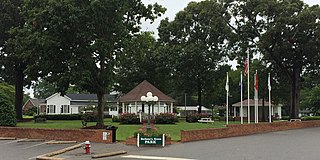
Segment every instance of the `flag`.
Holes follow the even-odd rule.
[[[228,94],[229,90],[229,84],[228,71],[227,73],[227,77],[226,82],[225,89],[227,92]]]
[[[258,91],[258,74],[256,70],[255,79],[255,89],[257,93]]]
[[[245,77],[248,73],[249,66],[248,65],[249,61],[248,63],[248,58],[246,58],[244,64],[244,75]]]
[[[270,72],[268,75],[268,90],[271,91],[271,85],[270,76]]]

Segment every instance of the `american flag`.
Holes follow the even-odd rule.
[[[248,58],[245,59],[244,68],[244,75],[245,77],[248,73],[248,65],[249,61],[248,63]]]

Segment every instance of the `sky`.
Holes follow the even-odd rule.
[[[167,8],[167,10],[165,14],[157,19],[153,24],[150,24],[150,22],[146,22],[142,24],[142,30],[145,31],[150,31],[154,32],[157,37],[157,29],[160,23],[161,19],[166,19],[164,18],[168,17],[170,21],[174,20],[176,13],[182,10],[187,6],[189,2],[194,1],[198,2],[203,0],[143,0],[141,1],[145,4],[152,4],[157,3]],[[320,0],[304,0],[305,3],[309,5],[311,5],[320,4]]]
[[[151,24],[148,21],[143,23],[142,26],[142,30],[145,31],[150,31],[154,32],[155,36],[157,36],[157,29],[160,23],[161,19],[166,19],[164,18],[168,17],[170,21],[174,20],[176,13],[182,10],[187,6],[189,2],[194,1],[198,2],[203,0],[143,0],[141,1],[145,4],[152,4],[157,3],[167,8],[167,10],[164,15],[160,17]],[[310,5],[320,4],[320,0],[304,0],[304,2]],[[33,91],[34,90],[25,88],[25,92],[30,93],[30,96],[33,97]]]

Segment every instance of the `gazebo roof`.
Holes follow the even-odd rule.
[[[236,107],[240,107],[241,106],[241,102],[237,102],[237,103],[232,104],[232,106]],[[244,108],[246,106],[248,106],[248,100],[247,99],[242,101],[243,103]],[[250,106],[254,106],[255,104],[255,100],[251,99],[250,99],[249,103],[250,101]],[[262,99],[259,99],[258,102],[258,106],[262,107]],[[264,101],[264,106],[269,106],[269,102],[268,101]],[[271,106],[273,105],[272,103]]]
[[[145,80],[142,82],[129,92],[128,93],[124,95],[119,98],[119,102],[140,102],[141,100],[141,96],[146,96],[147,92],[152,92],[153,96],[157,96],[158,97],[158,101],[167,102],[175,102],[175,100],[170,97],[166,95],[150,83],[146,80]]]

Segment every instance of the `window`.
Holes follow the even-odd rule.
[[[70,109],[69,105],[61,105],[61,113],[69,113],[69,107]]]
[[[55,105],[47,105],[47,113],[55,113]]]

